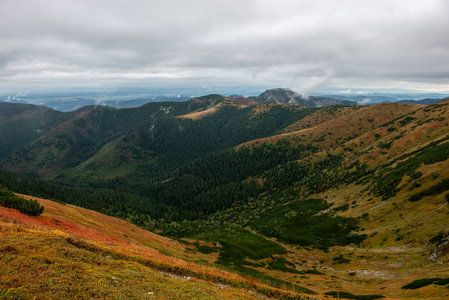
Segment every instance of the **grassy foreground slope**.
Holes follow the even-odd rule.
[[[196,255],[186,252],[185,245],[149,232],[124,221],[103,215],[93,211],[44,199],[37,199],[45,207],[45,211],[40,217],[30,217],[10,208],[0,207],[0,289],[0,298],[5,299],[100,299],[263,299],[269,297],[289,299],[313,299],[311,297],[283,291],[253,282],[240,276],[210,267],[187,262],[179,257],[190,259],[200,259]],[[32,197],[20,195],[28,200]]]

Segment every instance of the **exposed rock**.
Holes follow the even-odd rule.
[[[443,242],[436,245],[431,254],[428,260],[429,262],[433,262],[433,263],[437,262],[440,257],[443,257],[447,255],[449,251],[449,240],[447,240]]]

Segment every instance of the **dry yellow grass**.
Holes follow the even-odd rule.
[[[206,116],[214,113],[217,111],[218,107],[222,106],[222,103],[218,104],[218,105],[208,109],[191,113],[185,115],[177,116],[177,118],[182,119],[189,119],[196,120],[202,118]]]

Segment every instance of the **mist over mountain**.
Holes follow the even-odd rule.
[[[86,106],[95,105],[100,105],[118,108],[138,107],[151,102],[177,101],[180,102],[189,100],[193,97],[182,94],[172,94],[163,95],[168,91],[160,90],[150,92],[146,90],[142,91],[130,91],[126,90],[124,91],[107,92],[101,91],[91,91],[81,92],[77,91],[63,92],[49,92],[25,93],[6,95],[0,98],[0,102],[9,103],[21,103],[45,106],[60,111],[66,112],[76,110]]]

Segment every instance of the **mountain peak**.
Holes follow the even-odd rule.
[[[264,103],[268,102],[275,103],[298,104],[308,107],[320,107],[334,105],[341,105],[352,106],[357,105],[356,101],[343,100],[331,98],[311,96],[306,99],[301,95],[287,88],[275,88],[273,89],[268,89],[257,97],[251,97],[249,98],[259,103]]]
[[[255,100],[258,102],[264,102],[285,103],[289,103],[298,104],[295,100],[296,97],[300,97],[300,96],[291,90],[287,88],[276,88],[272,89],[268,89],[263,93],[258,96]]]

